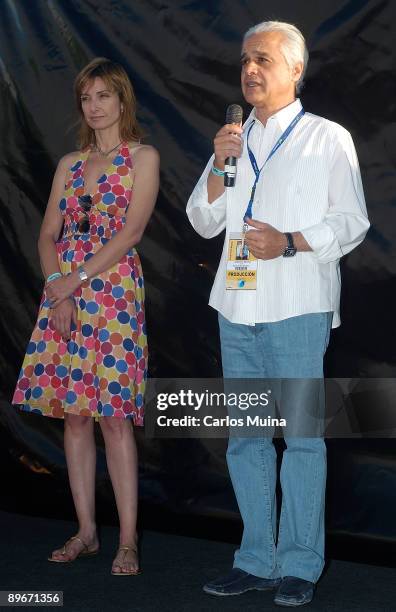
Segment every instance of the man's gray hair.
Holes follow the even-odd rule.
[[[244,35],[243,41],[255,34],[266,32],[281,32],[285,38],[281,44],[282,54],[291,70],[298,62],[303,62],[303,70],[299,80],[296,84],[296,92],[298,93],[301,89],[308,62],[309,56],[304,37],[298,28],[290,23],[277,21],[264,21],[250,28]]]

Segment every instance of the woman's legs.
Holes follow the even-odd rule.
[[[129,572],[138,570],[138,563],[137,554],[133,550],[137,545],[136,523],[137,519],[138,475],[137,450],[131,421],[113,417],[104,417],[100,419],[100,423],[105,443],[107,463],[110,476],[114,491],[118,511],[120,526],[120,546],[132,546],[131,550],[118,552],[113,564],[113,572]]]
[[[77,415],[65,414],[64,445],[67,463],[69,480],[79,525],[78,535],[91,551],[97,549],[99,544],[96,532],[95,513],[95,482],[96,460],[96,449],[94,437],[94,421],[92,417],[82,417]],[[62,549],[55,550],[52,554],[52,558],[66,561],[74,559],[84,548],[80,540],[76,539],[67,544],[66,553],[62,556]]]

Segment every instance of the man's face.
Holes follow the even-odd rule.
[[[257,108],[264,107],[270,108],[287,104],[295,97],[295,84],[302,72],[302,64],[297,64],[294,68],[290,69],[282,53],[281,46],[284,36],[281,32],[265,32],[252,35],[245,40],[242,49],[241,63],[242,67],[241,74],[241,86],[244,97],[248,103]]]

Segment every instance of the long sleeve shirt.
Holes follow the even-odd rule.
[[[215,156],[212,156],[188,201],[187,214],[194,229],[205,238],[211,238],[226,230],[224,247],[210,297],[209,304],[232,322],[250,325],[263,322],[273,322],[308,313],[333,312],[333,328],[340,325],[339,307],[341,285],[339,259],[362,242],[369,226],[357,155],[350,133],[340,125],[310,113],[305,113],[288,137],[263,168],[256,189],[252,212],[253,219],[268,223],[282,232],[301,232],[312,251],[296,253],[294,257],[258,260],[256,290],[226,290],[227,247],[230,233],[242,231],[243,221],[255,176],[247,151],[246,134],[251,122],[255,119],[248,143],[255,156],[259,169],[263,165],[275,143],[301,109],[299,98],[267,119],[266,127],[257,119],[254,108],[245,124],[243,153],[238,163],[235,187],[225,189],[224,193],[212,203],[208,202],[207,179]]]

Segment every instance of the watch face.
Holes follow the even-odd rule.
[[[79,276],[82,281],[83,281],[87,280],[88,276],[86,272],[84,271],[86,270],[80,269],[78,273],[79,273]]]
[[[296,254],[296,250],[295,248],[287,247],[283,255],[285,257],[291,257],[295,255]]]

